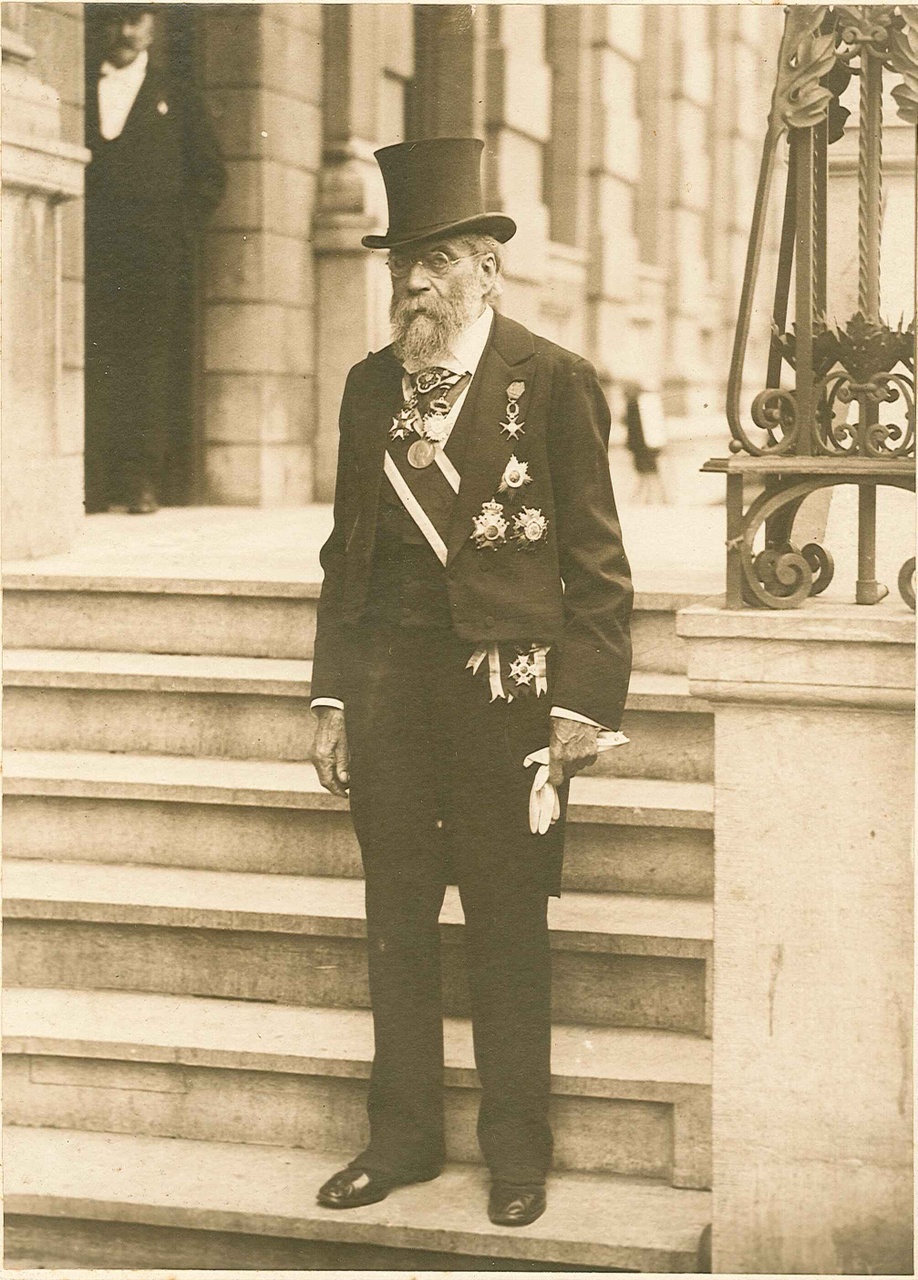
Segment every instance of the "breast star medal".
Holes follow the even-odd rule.
[[[412,442],[407,451],[407,458],[410,465],[416,469],[426,469],[434,460],[436,452],[436,444],[426,439],[419,439]]]
[[[473,518],[473,528],[472,539],[479,549],[490,549],[496,551],[498,547],[506,541],[508,522],[504,517],[504,509],[501,503],[491,500],[483,503],[481,513]]]
[[[526,385],[524,381],[520,380],[507,385],[506,393],[508,402],[505,420],[500,425],[501,431],[506,433],[511,440],[516,440],[524,431],[524,423],[519,420],[520,409],[518,402],[525,391]]]
[[[503,473],[499,486],[499,492],[506,493],[521,489],[525,485],[531,483],[532,478],[529,473],[528,463],[519,461],[516,456],[512,455]]]
[[[513,519],[513,537],[520,549],[528,549],[533,547],[546,537],[549,522],[540,509],[524,507]]]

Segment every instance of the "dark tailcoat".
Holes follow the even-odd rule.
[[[91,509],[127,499],[145,484],[159,485],[175,404],[170,392],[181,376],[177,356],[186,363],[190,326],[179,324],[191,301],[189,276],[194,236],[222,197],[226,176],[217,141],[203,103],[191,85],[150,65],[120,136],[105,141],[99,131],[98,74],[88,77],[86,99],[86,143],[93,156],[86,174],[86,316],[87,388],[86,440],[87,506]]]
[[[632,589],[613,499],[607,454],[610,414],[591,365],[499,315],[447,447],[462,480],[448,520],[446,569],[424,543],[390,537],[392,502],[382,470],[392,419],[402,402],[402,367],[388,348],[361,361],[349,375],[342,405],[334,529],[321,554],[325,578],[319,605],[312,692],[343,700],[350,755],[350,804],[365,870],[370,992],[374,1016],[375,1053],[368,1100],[371,1139],[358,1164],[403,1178],[429,1176],[443,1160],[441,979],[438,918],[447,880],[457,883],[464,911],[468,993],[482,1096],[478,1125],[479,1143],[494,1177],[513,1183],[541,1183],[550,1164],[550,952],[546,903],[560,888],[564,817],[544,836],[530,833],[528,809],[532,771],[522,767],[526,755],[547,745],[551,704],[618,728],[629,682]],[[494,700],[465,664],[482,641],[550,645],[547,695]],[[490,500],[539,509],[548,520],[547,535],[526,550],[513,543],[482,550],[471,540],[473,519]],[[503,472],[513,454],[528,465],[532,481],[512,500],[498,491]],[[514,382],[525,433],[514,441],[501,428]]]
[[[454,430],[465,435],[460,487],[450,523],[446,572],[453,629],[468,642],[533,640],[555,649],[554,704],[618,729],[631,670],[630,617],[633,593],[613,497],[608,464],[609,410],[591,364],[497,314],[492,333]],[[402,399],[402,368],[389,346],[351,369],[341,409],[334,531],[321,553],[325,577],[320,603],[313,678],[313,696],[341,697],[350,634],[366,608],[388,429]],[[494,551],[478,549],[471,540],[472,522],[484,502],[496,498],[502,473],[512,454],[528,462],[532,479],[521,501],[542,511],[549,521],[546,540],[524,552],[508,543]],[[515,442],[499,429],[507,410],[507,387],[515,381],[526,383],[520,403],[525,434]]]

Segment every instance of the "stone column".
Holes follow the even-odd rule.
[[[668,413],[679,418],[704,412],[715,400],[713,335],[716,327],[716,308],[711,290],[710,246],[704,231],[711,194],[711,162],[708,120],[713,88],[710,16],[705,8],[681,7],[676,10],[673,53],[672,122],[674,143],[669,176],[670,227],[665,259],[668,270],[668,319],[664,399]]]
[[[413,71],[413,38],[411,5],[322,5],[325,79],[323,156],[314,229],[317,306],[316,366],[319,374],[317,392],[317,424],[314,456],[315,500],[330,501],[333,495],[337,454],[337,414],[349,367],[387,342],[389,281],[383,255],[369,252],[361,246],[361,236],[387,227],[387,209],[384,187],[373,153],[376,148],[404,139],[406,85]]]
[[[204,256],[203,387],[208,501],[224,504],[276,506],[308,502],[314,494],[312,473],[315,387],[313,266],[310,239],[321,144],[321,14],[315,5],[249,5],[202,7],[203,84],[216,121],[229,172],[228,191],[206,235]]]
[[[715,710],[715,847],[713,1213],[713,1270],[718,1273],[910,1274],[912,1269],[912,1096],[914,617],[900,604],[870,608],[816,602],[796,612],[726,611],[697,606],[679,614],[677,628],[687,642],[690,689]]]
[[[415,9],[416,69],[412,91],[407,136],[414,138],[464,136],[484,137],[487,34],[487,16],[481,5],[421,4]]]
[[[547,60],[545,11],[541,5],[486,5],[488,40],[487,52],[486,147],[484,162],[485,189],[490,208],[508,213],[517,222],[518,234],[508,245],[506,275],[506,312],[523,323],[539,330],[539,309],[546,273],[549,215],[545,199],[545,150],[550,134],[551,106],[551,77]]]
[[[84,148],[61,141],[61,95],[28,70],[35,52],[21,35],[2,28],[2,232],[3,242],[2,447],[3,548],[6,558],[31,557],[67,550],[83,516],[82,355],[80,312],[74,312],[65,325],[65,305],[74,299],[65,295],[64,265],[81,274],[78,264],[65,264],[61,211],[64,202],[82,196],[84,167],[90,156]]]
[[[617,379],[632,376],[641,361],[632,341],[631,310],[639,291],[637,269],[641,254],[636,233],[637,191],[641,159],[638,86],[638,71],[643,51],[644,15],[640,6],[590,6],[593,99],[591,115],[590,182],[591,189],[587,327],[589,352],[603,379]]]

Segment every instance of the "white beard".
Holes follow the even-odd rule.
[[[393,296],[390,306],[390,315],[394,353],[405,366],[414,370],[439,363],[450,353],[455,342],[461,334],[480,314],[481,304],[480,287],[473,278],[464,282],[456,281],[447,296],[430,296],[423,298]]]

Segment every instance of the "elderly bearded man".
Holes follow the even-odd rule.
[[[443,1047],[438,919],[447,883],[457,883],[462,903],[475,1058],[482,1089],[477,1135],[492,1178],[488,1214],[498,1225],[523,1226],[542,1214],[553,1142],[548,1117],[550,1077],[550,958],[546,903],[559,893],[568,778],[595,760],[599,728],[618,729],[629,681],[632,590],[611,488],[607,455],[610,414],[591,365],[491,310],[500,286],[502,244],[517,230],[509,216],[483,212],[479,172],[482,143],[476,139],[435,139],[390,146],[376,153],[387,188],[390,223],[386,236],[366,236],[364,246],[389,249],[393,343],[351,369],[342,401],[334,528],[321,554],[325,575],[318,614],[312,701],[318,718],[313,756],[322,786],[349,799],[365,872],[370,991],[376,1043],[368,1099],[370,1142],[363,1152],[319,1189],[319,1203],[340,1210],[381,1200],[397,1185],[436,1178],[444,1162]],[[548,746],[561,815],[549,830],[530,829],[531,754]]]

